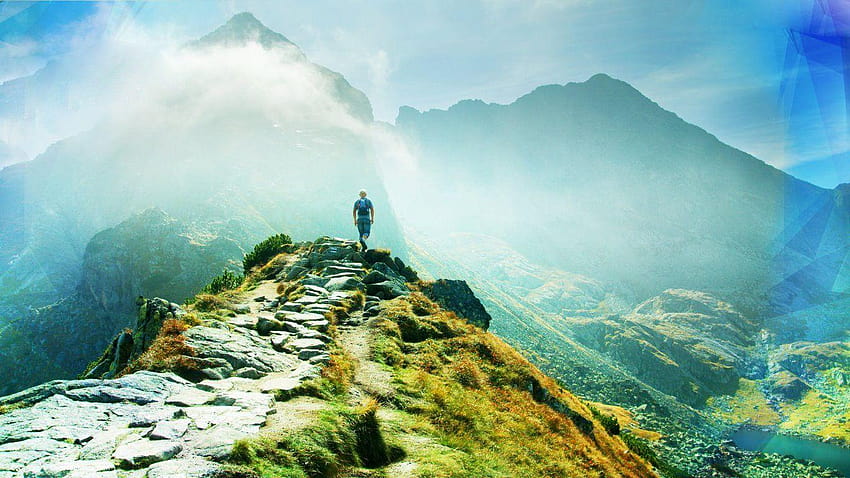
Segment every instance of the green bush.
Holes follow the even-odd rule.
[[[616,435],[620,434],[621,429],[617,420],[614,415],[606,415],[601,412],[596,408],[592,406],[588,406],[593,416],[602,424],[604,428],[608,433],[612,435]]]
[[[216,295],[226,290],[230,290],[235,289],[241,285],[244,280],[244,276],[235,273],[225,268],[222,273],[212,279],[210,283],[203,288],[200,293],[203,294],[207,294]]]
[[[650,446],[647,441],[636,436],[631,433],[624,433],[620,435],[623,441],[628,447],[633,452],[651,464],[666,478],[691,478],[691,475],[662,459],[656,453]]]
[[[252,251],[246,254],[243,260],[243,268],[246,276],[254,266],[266,264],[269,260],[278,254],[286,251],[292,244],[291,238],[287,235],[282,233],[274,235],[255,245]]]

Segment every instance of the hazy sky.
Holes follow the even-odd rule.
[[[31,73],[51,58],[105,44],[174,43],[201,36],[225,22],[232,14],[248,10],[269,27],[287,36],[314,61],[339,72],[369,96],[377,119],[393,123],[399,106],[409,105],[419,109],[445,108],[462,99],[476,98],[505,104],[543,84],[583,81],[599,71],[629,82],[659,104],[732,145],[826,188],[850,180],[850,143],[845,96],[848,81],[850,4],[847,0],[619,0],[597,1],[592,0],[356,1],[260,1],[163,0],[147,2],[0,2],[0,81]]]

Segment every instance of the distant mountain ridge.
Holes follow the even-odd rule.
[[[395,124],[419,156],[422,179],[433,202],[450,204],[457,213],[439,216],[442,230],[486,233],[504,239],[532,258],[555,262],[563,269],[624,286],[645,297],[672,287],[711,291],[745,309],[770,314],[809,307],[819,302],[784,300],[773,289],[782,282],[801,283],[792,276],[816,263],[828,277],[849,277],[842,265],[850,243],[850,216],[838,205],[840,195],[797,179],[717,140],[714,136],[663,109],[624,82],[599,73],[582,83],[543,86],[507,105],[465,100],[445,110],[418,111],[402,106]],[[413,215],[427,219],[415,206],[425,199],[418,197],[407,203]],[[476,214],[467,207],[483,207],[488,214]],[[830,294],[846,295],[847,290],[829,290]],[[828,246],[812,251],[812,244]]]

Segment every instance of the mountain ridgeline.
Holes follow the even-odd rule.
[[[422,112],[402,107],[395,123],[420,159],[419,179],[428,197],[406,197],[424,232],[435,226],[428,219],[439,219],[441,230],[483,233],[505,240],[533,260],[620,286],[640,300],[669,288],[702,290],[717,294],[743,309],[765,315],[779,315],[847,298],[847,269],[842,266],[850,241],[845,188],[828,191],[799,180],[717,140],[714,136],[668,112],[626,83],[601,74],[581,83],[543,86],[507,105],[464,100],[448,109]],[[428,215],[417,209],[418,204],[451,204],[451,213]]]
[[[425,476],[653,477],[666,463],[640,446],[642,441],[544,375],[504,342],[467,321],[490,317],[463,282],[429,283],[418,280],[416,272],[386,250],[359,251],[358,242],[322,237],[313,242],[283,245],[286,251],[257,264],[243,282],[211,294],[200,294],[185,308],[158,298],[140,300],[136,330],[123,332],[87,370],[85,380],[53,381],[0,399],[0,476],[138,476],[175,478]]]

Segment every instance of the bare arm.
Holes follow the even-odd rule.
[[[371,219],[371,223],[374,223],[375,211],[374,206],[372,206],[370,207]]]

